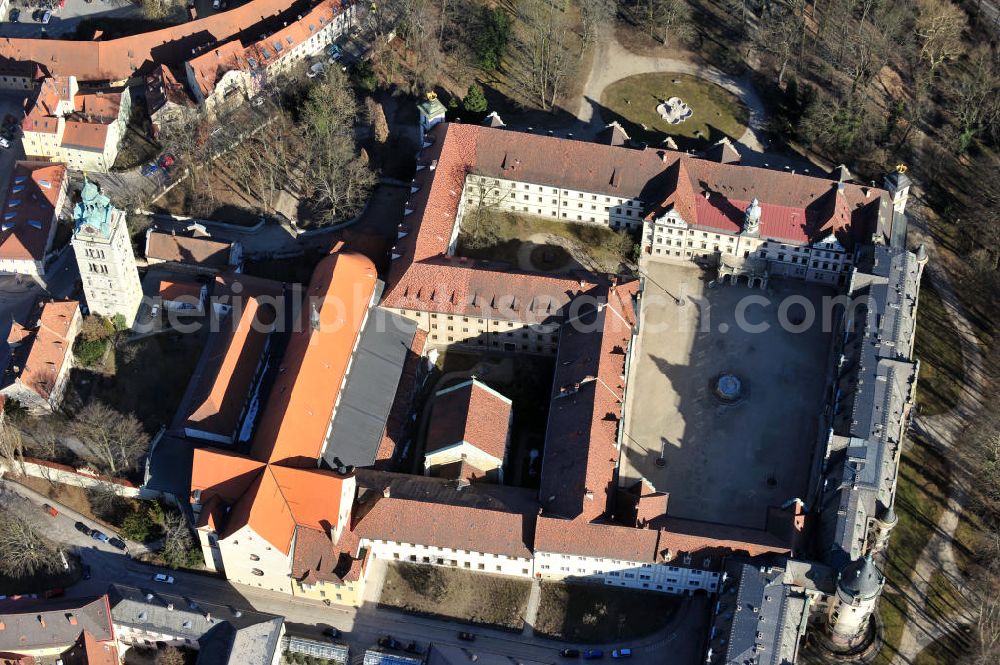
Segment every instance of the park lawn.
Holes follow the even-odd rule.
[[[380,606],[421,615],[445,618],[457,621],[515,630],[522,630],[531,582],[526,580],[444,567],[390,562],[387,566],[385,579],[379,601]]]
[[[649,73],[636,75],[614,82],[604,90],[600,103],[611,114],[606,120],[619,119],[632,139],[658,146],[667,135],[682,139],[693,139],[715,142],[725,136],[735,140],[740,138],[746,129],[749,113],[739,98],[718,85],[696,77],[673,73]],[[674,96],[678,97],[692,109],[694,115],[678,125],[670,125],[655,110],[660,102]],[[678,145],[682,149],[695,146],[688,140],[683,146],[679,140]]]
[[[960,659],[968,652],[968,637],[960,633],[951,633],[932,643],[916,655],[911,665],[951,665],[962,660]]]
[[[953,409],[960,399],[964,375],[964,367],[959,334],[952,322],[938,294],[926,279],[920,289],[915,346],[915,355],[921,362],[917,396],[921,414],[928,416],[938,415]]]
[[[574,246],[573,255],[582,258],[587,267],[606,272],[616,271],[622,259],[619,249],[620,232],[603,225],[556,221],[543,217],[496,210],[482,212],[486,217],[482,223],[491,225],[496,239],[492,244],[482,247],[469,247],[464,230],[460,230],[457,253],[470,258],[505,262],[516,268],[518,264],[518,252],[523,243],[535,234],[546,234],[562,237]],[[539,245],[532,250],[533,262],[540,271],[545,268],[545,260],[538,261],[537,253],[540,247],[551,249],[551,263],[548,267],[554,271],[565,267],[565,261],[572,260],[565,250],[557,245]]]
[[[928,585],[924,607],[929,616],[933,617],[937,620],[945,620],[965,604],[960,590],[956,587],[954,582],[942,570],[936,570],[932,575]]]
[[[547,582],[541,584],[541,597],[534,631],[537,636],[574,642],[598,644],[639,638],[657,631],[672,620],[682,602],[682,597],[661,593],[593,584],[574,584]]]
[[[906,620],[905,609],[905,601],[896,593],[885,593],[879,600],[878,612],[883,628],[883,645],[873,661],[873,665],[890,665],[896,656]]]

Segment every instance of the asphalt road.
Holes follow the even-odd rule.
[[[49,23],[44,25],[34,20],[31,14],[44,3],[31,0],[12,0],[0,25],[0,37],[37,38],[45,34],[50,38],[59,38],[74,32],[83,19],[93,17],[107,17],[124,18],[141,14],[138,5],[127,2],[123,3],[112,0],[94,0],[90,3],[83,0],[65,0],[65,7],[59,8],[56,1]],[[9,23],[10,7],[20,9],[19,23]]]
[[[510,657],[515,663],[528,660],[544,663],[559,662],[558,651],[567,646],[582,646],[537,638],[529,634],[512,633],[394,612],[369,604],[359,609],[326,606],[319,602],[233,584],[214,575],[168,570],[175,578],[175,583],[169,586],[170,592],[196,599],[201,598],[285,616],[288,634],[322,639],[323,630],[332,626],[340,629],[355,655],[374,645],[379,637],[389,634],[404,643],[414,641],[425,647],[431,642],[461,646],[468,650],[498,653]],[[0,503],[27,516],[44,527],[47,536],[66,545],[91,567],[92,577],[67,589],[67,597],[81,597],[103,594],[110,583],[121,583],[149,590],[160,586],[151,578],[162,569],[135,561],[109,545],[85,536],[73,527],[78,518],[63,507],[59,516],[51,517],[42,510],[40,496],[27,497],[20,486],[4,481],[0,486]],[[634,652],[633,661],[642,665],[695,665],[701,661],[701,649],[709,614],[709,598],[695,596],[685,603],[672,624],[657,634],[634,642],[605,646],[605,652],[616,646],[631,646]],[[474,644],[458,641],[457,634],[464,629],[478,636]],[[132,550],[139,548],[138,544],[129,544]]]

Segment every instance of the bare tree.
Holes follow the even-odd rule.
[[[176,647],[168,646],[167,647],[157,650],[155,658],[155,665],[185,665],[185,657],[183,652]]]
[[[175,568],[195,563],[197,554],[194,540],[185,517],[177,510],[165,513],[163,521],[163,547],[161,553],[167,564]]]
[[[524,27],[521,36],[521,47],[526,57],[526,70],[529,93],[543,110],[551,110],[562,92],[566,81],[574,72],[580,55],[571,45],[572,23],[563,10],[547,0],[522,0],[518,7]]]
[[[365,101],[365,105],[369,120],[372,125],[375,140],[378,145],[384,145],[388,139],[389,135],[389,126],[382,105],[372,97],[366,97]]]
[[[777,81],[778,85],[782,87],[789,62],[797,52],[802,36],[803,15],[804,3],[799,0],[791,0],[786,3],[775,3],[769,6],[769,10],[762,14],[760,21],[760,29],[756,36],[754,42],[757,47],[775,55],[780,63]]]
[[[686,39],[693,33],[692,14],[688,0],[642,0],[643,13],[650,36],[657,37],[664,46],[670,46],[671,38]]]
[[[496,211],[502,202],[514,194],[511,189],[503,186],[499,179],[479,177],[469,178],[467,173],[465,189],[465,196],[472,198],[472,203],[466,207],[462,221],[463,243],[470,248],[486,247],[494,244],[499,237],[495,225],[492,213]]]
[[[123,414],[100,401],[93,401],[86,404],[76,415],[71,424],[71,430],[88,448],[98,460],[103,472],[113,474],[132,468],[141,454],[147,449],[149,438],[139,421],[132,414]]]
[[[957,75],[949,79],[949,108],[955,118],[960,134],[960,141],[964,142],[959,152],[964,152],[972,138],[979,134],[985,134],[993,138],[1000,136],[1000,69],[996,56],[985,44],[972,51],[966,64]]]
[[[596,40],[599,30],[603,27],[613,25],[616,9],[616,3],[612,0],[580,0],[580,8],[582,17],[583,29],[582,36],[585,46],[592,44]]]
[[[967,20],[964,11],[949,0],[917,0],[918,13],[916,18],[915,31],[920,47],[919,58],[928,65],[928,77],[932,79],[940,65],[961,55],[965,48],[962,38],[963,33],[967,26]]]
[[[26,577],[43,570],[56,570],[60,563],[58,551],[28,522],[18,515],[7,511],[0,511],[0,571],[12,577]]]

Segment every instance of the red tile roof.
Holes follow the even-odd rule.
[[[434,399],[426,442],[426,453],[430,454],[464,442],[501,461],[505,459],[506,448],[512,411],[511,401],[478,381],[473,379],[437,392]]]
[[[612,506],[615,489],[614,473],[618,460],[617,439],[619,421],[623,417],[621,404],[624,394],[624,364],[636,318],[632,300],[638,289],[638,281],[612,287],[596,287],[582,296],[595,299],[595,306],[580,309],[579,318],[564,324],[561,332],[543,453],[539,494],[542,507],[548,514],[591,521],[606,515]]]
[[[320,530],[300,526],[296,532],[296,540],[292,566],[292,576],[306,584],[312,584],[320,581],[338,583],[357,581],[361,577],[364,566],[364,559],[356,558],[359,543],[356,534],[350,531],[345,531],[339,543],[333,544],[326,533]]]
[[[781,542],[768,532],[680,520],[667,520],[658,528],[641,529],[611,524],[586,523],[542,516],[537,519],[533,546],[535,552],[576,555],[648,563],[671,561],[682,563],[685,555],[693,557],[690,565],[702,567],[706,557],[711,559],[711,567],[717,567],[725,556],[736,554],[755,556],[767,553],[790,554],[790,546]]]
[[[201,375],[192,396],[195,407],[184,426],[224,436],[232,436],[239,424],[239,418],[248,399],[275,319],[275,310],[269,305],[260,306],[257,299],[250,297],[241,310],[235,309],[223,320],[221,330],[213,341]]]
[[[173,301],[185,298],[194,301],[199,301],[201,297],[202,284],[194,280],[176,279],[170,280],[160,280],[158,292],[159,296],[165,301]]]
[[[111,125],[105,124],[67,120],[65,126],[61,144],[68,147],[81,148],[96,151],[103,151],[107,144],[108,132]]]
[[[27,260],[42,261],[49,246],[53,221],[59,212],[56,208],[66,179],[66,165],[43,162],[19,161],[15,164],[9,187],[0,228],[0,259]]]
[[[179,64],[189,57],[192,49],[211,44],[223,42],[244,31],[253,29],[257,24],[286,12],[292,13],[296,8],[292,0],[252,0],[227,11],[157,30],[115,39],[95,41],[17,38],[0,38],[0,59],[37,63],[51,75],[73,75],[82,81],[118,81],[127,79],[143,66],[153,63]]]
[[[145,253],[147,258],[168,262],[184,263],[222,269],[229,265],[230,256],[232,248],[231,243],[177,235],[155,231],[149,231],[146,237]]]
[[[256,459],[292,464],[314,466],[325,445],[325,438],[356,343],[374,293],[377,278],[374,267],[366,257],[349,252],[339,252],[324,258],[316,267],[296,330],[291,336],[253,441],[251,453]]]
[[[75,336],[70,334],[73,320],[79,313],[79,304],[76,300],[50,302],[43,304],[31,336],[23,338],[19,347],[12,350],[12,357],[7,369],[9,382],[19,378],[22,384],[47,400],[51,396],[59,371],[70,358]]]
[[[530,543],[534,517],[529,515],[445,504],[430,504],[419,501],[390,497],[377,499],[373,507],[353,528],[361,538],[425,545],[525,558],[531,558]]]

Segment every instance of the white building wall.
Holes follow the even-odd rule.
[[[218,541],[219,551],[228,580],[249,586],[287,593],[291,593],[291,556],[283,553],[248,526],[244,526],[234,533]],[[294,539],[289,551],[294,552]]]
[[[123,212],[116,209],[112,213],[109,238],[75,233],[72,242],[90,313],[110,317],[121,313],[129,327],[133,324],[142,298],[142,293],[134,255]]]
[[[461,314],[447,314],[416,310],[386,308],[412,320],[421,328],[428,331],[427,346],[462,346],[479,350],[510,351],[555,356],[559,338],[559,322],[533,325],[514,321],[483,318]]]
[[[597,224],[615,229],[624,228],[632,229],[642,227],[643,205],[639,198],[614,196],[515,181],[472,174],[467,176],[461,201],[467,210],[482,204],[514,213],[545,217],[558,221]],[[463,216],[459,214],[456,219],[459,224]]]
[[[704,568],[692,567],[696,564],[705,562],[692,559],[690,565],[680,565],[682,562],[650,563],[575,555],[540,552],[535,552],[534,564],[535,576],[540,579],[553,580],[586,581],[610,585],[676,594],[687,593],[702,589],[712,592],[717,590],[720,576],[717,572]]]
[[[415,544],[376,540],[372,541],[364,539],[360,546],[370,548],[372,556],[387,561],[433,565],[496,574],[527,578],[532,577],[532,562],[530,558],[519,558],[502,555]]]

